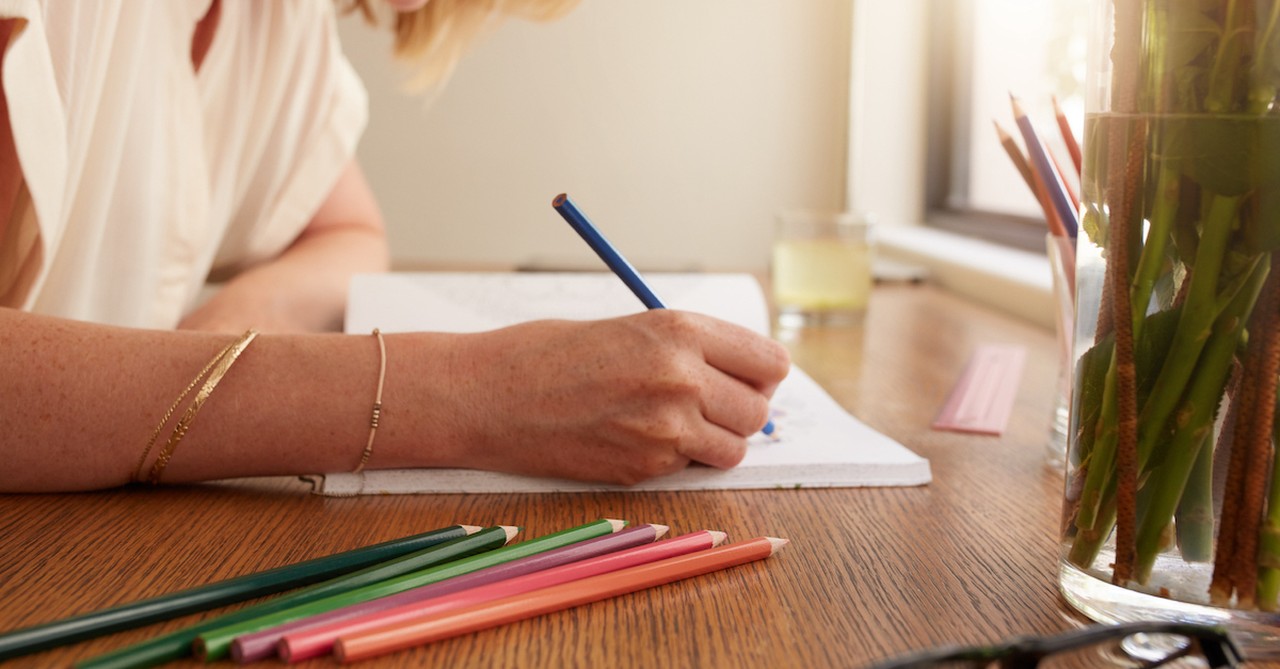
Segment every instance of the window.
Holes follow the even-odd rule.
[[[925,186],[926,212],[929,225],[1030,250],[1043,250],[1045,228],[1041,209],[999,143],[993,120],[1023,144],[1012,114],[1009,95],[1016,95],[1045,143],[1069,174],[1073,170],[1052,109],[1055,96],[1079,138],[1084,114],[1084,77],[1089,3],[1076,0],[932,0],[929,4],[929,71],[927,76],[928,140]]]

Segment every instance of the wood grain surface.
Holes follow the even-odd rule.
[[[855,415],[931,460],[934,482],[913,488],[525,495],[431,495],[338,499],[313,496],[299,479],[274,479],[77,494],[0,496],[0,630],[12,629],[460,522],[520,525],[526,539],[602,517],[669,524],[674,534],[708,528],[727,531],[731,540],[764,535],[786,537],[792,544],[768,560],[392,655],[361,666],[536,667],[859,667],[890,655],[939,644],[988,643],[1016,635],[1059,632],[1082,623],[1058,595],[1056,538],[1061,490],[1060,474],[1046,466],[1045,448],[1057,368],[1052,332],[993,313],[925,285],[878,287],[864,324],[782,336],[799,364]],[[1013,417],[1003,437],[932,431],[929,426],[976,345],[987,343],[1023,343],[1029,352]],[[10,666],[60,666],[146,639],[205,617],[199,614],[14,660]],[[333,666],[327,657],[300,666]]]

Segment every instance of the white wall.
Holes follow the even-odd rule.
[[[774,0],[648,0],[644,2],[586,0],[569,16],[549,25],[510,21],[478,45],[430,106],[397,90],[405,72],[388,65],[388,41],[351,16],[342,21],[345,46],[370,91],[371,121],[359,153],[388,220],[394,258],[399,266],[522,263],[534,258],[583,265],[595,259],[549,206],[554,195],[567,191],[613,242],[640,267],[763,270],[767,265],[773,214],[786,207],[837,208],[844,206],[851,0],[784,1]]]
[[[850,91],[849,176],[848,207],[871,213],[877,222],[887,225],[920,225],[924,220],[924,185],[926,153],[927,55],[928,50],[927,19],[928,5],[938,0],[859,0],[854,7],[851,56],[852,86]]]

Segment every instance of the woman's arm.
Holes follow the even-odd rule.
[[[357,162],[353,160],[347,167],[322,205],[301,235],[277,258],[249,269],[231,279],[206,303],[189,314],[178,326],[182,329],[239,333],[252,326],[266,332],[287,333],[335,331],[340,329],[350,279],[355,273],[387,271],[388,251],[382,218],[372,193]]]
[[[768,399],[788,368],[787,352],[779,344],[742,328],[708,317],[664,309],[622,318],[589,322],[541,321],[484,333],[462,335],[429,333],[386,335],[387,367],[380,425],[368,467],[463,467],[629,484],[679,469],[692,460],[728,468],[745,454],[746,437],[761,429],[767,417]],[[201,369],[234,335],[123,329],[0,309],[0,492],[78,490],[117,486],[129,482],[148,440],[167,409]],[[199,412],[164,473],[165,483],[243,476],[319,473],[353,469],[367,440],[380,354],[372,335],[263,335],[250,344]],[[158,438],[161,445],[173,430],[167,427]]]

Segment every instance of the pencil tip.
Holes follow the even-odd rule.
[[[655,540],[664,536],[669,530],[669,526],[658,524],[652,524],[651,522],[650,527],[654,528],[655,536]]]
[[[566,193],[561,193],[554,197],[552,203],[553,207],[557,207],[561,206],[568,197]]]
[[[509,542],[520,532],[521,528],[517,526],[510,526],[500,525],[506,535],[506,542]]]
[[[617,532],[627,526],[628,522],[624,520],[610,519],[605,519],[611,526],[611,532]]]
[[[712,538],[712,547],[721,546],[727,538],[727,533],[720,531],[708,531]]]
[[[789,540],[783,538],[765,537],[770,543],[772,547],[771,555],[776,553],[783,547],[789,543]]]
[[[1024,115],[1019,99],[1010,91],[1009,95],[1013,112],[1015,117],[1020,117]]]
[[[468,536],[476,533],[483,529],[481,526],[465,525],[460,525],[460,526]]]

